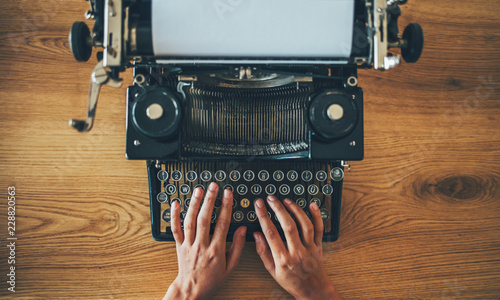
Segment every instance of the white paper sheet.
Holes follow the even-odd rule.
[[[207,57],[244,58],[348,58],[351,52],[353,31],[354,9],[354,0],[152,0],[152,27],[154,52],[156,56],[183,57]]]

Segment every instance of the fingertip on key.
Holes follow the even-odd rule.
[[[284,203],[287,205],[289,205],[293,202],[291,200],[287,198],[287,199],[284,200]]]
[[[262,200],[261,199],[258,199],[255,201],[255,205],[259,208],[263,208],[264,206],[264,204]]]
[[[218,187],[217,183],[213,182],[209,185],[209,190],[213,191],[217,191]]]
[[[319,210],[319,208],[315,202],[312,202],[310,205],[310,209],[314,210],[315,211]]]
[[[198,187],[198,188],[195,189],[194,197],[195,196],[196,197],[201,197],[203,194],[203,189]]]
[[[179,207],[179,203],[177,201],[173,201],[172,205],[172,209],[175,210],[177,210]]]
[[[277,200],[277,198],[273,195],[269,195],[267,198],[268,201],[272,202]]]
[[[248,227],[244,227],[240,230],[239,234],[240,232],[240,236],[246,236],[247,228]]]

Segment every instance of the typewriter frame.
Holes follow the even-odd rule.
[[[389,52],[389,48],[401,48],[403,57],[408,63],[416,62],[421,54],[423,46],[423,32],[419,24],[410,24],[401,37],[398,28],[398,18],[401,13],[399,6],[408,0],[355,0],[353,40],[350,57],[308,58],[281,57],[276,58],[220,57],[158,57],[154,55],[152,43],[151,0],[89,0],[91,9],[87,13],[87,19],[95,19],[95,25],[91,33],[83,21],[73,24],[70,36],[70,45],[75,58],[80,61],[86,61],[91,57],[92,47],[102,47],[103,51],[97,53],[98,63],[92,75],[87,120],[71,120],[70,125],[81,132],[90,131],[93,125],[99,92],[102,85],[121,87],[120,73],[129,68],[134,68],[135,84],[127,90],[127,158],[147,160],[150,194],[153,237],[157,240],[173,240],[172,233],[159,233],[158,202],[153,197],[161,191],[161,185],[153,179],[161,164],[170,161],[206,161],[240,159],[270,162],[272,160],[310,161],[340,168],[348,167],[347,160],[362,160],[364,155],[363,128],[363,90],[357,86],[357,72],[358,68],[387,70],[401,63],[400,56]],[[171,78],[179,86],[193,86],[198,80],[197,75],[199,71],[215,73],[241,66],[242,75],[250,76],[243,68],[249,66],[264,71],[293,76],[293,82],[298,87],[307,86],[317,93],[309,95],[309,119],[308,150],[278,155],[270,155],[257,157],[206,155],[184,155],[182,147],[182,131],[177,132],[167,139],[160,140],[144,136],[143,131],[133,116],[132,107],[139,102],[141,96],[136,89],[149,84],[162,86],[162,75]],[[354,127],[347,135],[333,139],[320,130],[310,111],[318,101],[313,100],[322,96],[322,87],[327,96],[339,92],[358,109]],[[335,186],[333,197],[338,200],[330,218],[335,218],[334,233],[325,236],[324,241],[335,241],[338,237],[342,178]],[[323,114],[326,119],[326,108],[322,105]],[[328,103],[328,115],[333,105]],[[339,121],[329,115],[330,121]],[[178,94],[183,94],[182,89],[177,89]]]

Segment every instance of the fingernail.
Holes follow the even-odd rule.
[[[225,189],[224,192],[224,197],[230,197],[230,190],[229,189]]]
[[[267,199],[268,199],[268,201],[272,202],[276,200],[275,196],[271,195],[269,195]]]
[[[312,204],[311,202],[310,208],[316,211],[319,209],[316,203],[314,201]]]
[[[177,210],[179,207],[179,203],[176,201],[174,201],[173,205],[172,203],[172,208],[173,210]]]
[[[253,234],[253,235],[256,242],[260,242],[260,236],[256,233]]]
[[[243,228],[240,232],[240,236],[245,236],[247,231],[247,229],[248,228],[244,227]]]
[[[257,199],[255,203],[255,204],[258,208],[262,208],[264,207],[264,203],[263,203],[262,199]]]
[[[214,191],[216,191],[218,189],[218,185],[214,182],[212,182],[209,187],[209,190]]]
[[[201,188],[196,188],[194,196],[197,197],[201,197],[203,194],[203,189]]]
[[[287,199],[284,200],[284,203],[288,205],[289,205],[293,202],[291,200],[287,198]]]

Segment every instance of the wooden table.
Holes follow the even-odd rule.
[[[421,61],[414,65],[406,64],[389,72],[361,71],[359,81],[365,92],[365,118],[366,154],[364,162],[352,162],[352,172],[345,177],[340,238],[337,242],[324,245],[327,272],[341,293],[348,299],[371,299],[424,298],[429,299],[500,298],[500,22],[498,1],[411,1],[404,6],[400,25],[418,21],[426,32],[426,45]],[[79,134],[67,126],[68,118],[84,116],[90,75],[96,58],[87,64],[76,63],[70,53],[67,37],[72,22],[81,20],[88,4],[83,1],[20,1],[0,2],[4,16],[0,20],[0,88],[0,190],[3,196],[0,206],[0,274],[8,273],[7,224],[7,187],[16,187],[16,293],[7,292],[6,275],[0,275],[0,294],[5,298],[121,298],[161,298],[178,272],[174,243],[157,243],[151,238],[146,163],[125,160],[125,89],[103,88],[94,130],[87,134]],[[254,242],[246,246],[240,265],[216,298],[248,298],[289,297],[270,277],[257,256]],[[131,84],[131,71],[123,74],[126,86]]]

